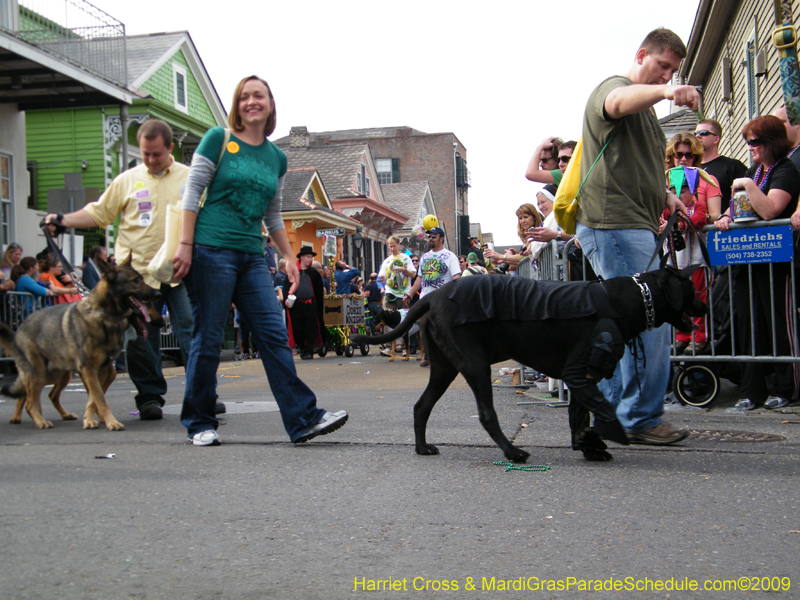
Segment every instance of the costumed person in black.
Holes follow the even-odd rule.
[[[306,360],[313,359],[314,348],[322,345],[324,328],[323,311],[324,289],[321,276],[317,270],[311,266],[313,259],[316,254],[310,246],[303,246],[297,256],[298,262],[299,277],[293,284],[287,279],[284,285],[284,295],[289,317],[288,322],[289,346],[299,348],[301,359]],[[289,295],[293,295],[297,298],[292,302]]]

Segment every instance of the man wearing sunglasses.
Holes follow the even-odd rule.
[[[428,231],[428,237],[429,251],[422,255],[419,263],[418,274],[410,290],[404,297],[407,304],[411,306],[411,300],[418,291],[421,297],[442,287],[451,281],[461,276],[461,270],[457,255],[444,248],[445,235],[443,230],[437,226]],[[424,359],[419,366],[429,366],[429,360]]]
[[[686,208],[675,195],[665,190],[663,175],[666,141],[653,109],[654,105],[665,99],[694,110],[699,107],[700,97],[694,86],[668,86],[686,54],[685,45],[673,31],[658,29],[648,34],[641,44],[626,75],[610,77],[598,85],[588,99],[583,120],[581,176],[585,181],[577,214],[577,238],[596,274],[604,279],[620,276],[631,277],[646,270],[651,256],[655,253],[660,214],[664,210],[686,212]],[[674,444],[689,436],[688,430],[674,427],[663,420],[663,400],[670,372],[670,327],[663,326],[641,334],[641,346],[636,356],[626,352],[611,380],[604,380],[599,386],[605,397],[616,409],[617,416],[632,442],[656,445]],[[588,170],[599,156],[591,175]],[[644,299],[640,309],[644,312]]]
[[[559,185],[577,144],[576,140],[562,143],[558,138],[550,137],[537,147],[526,170],[526,178],[530,181],[547,184]]]
[[[717,179],[722,196],[723,213],[731,197],[731,185],[734,180],[745,176],[747,168],[743,163],[735,159],[720,155],[718,151],[722,133],[722,127],[716,120],[708,119],[699,123],[694,134],[700,141],[704,149],[703,163],[699,166]]]

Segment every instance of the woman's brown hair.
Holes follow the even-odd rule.
[[[692,154],[696,157],[692,166],[697,167],[701,164],[704,154],[704,147],[698,138],[693,133],[684,132],[677,134],[671,138],[666,148],[665,165],[667,170],[675,167],[674,159],[677,153],[677,147],[681,144],[686,144],[690,146]]]
[[[515,215],[519,218],[522,214],[526,214],[532,216],[534,221],[534,227],[541,227],[542,221],[541,215],[536,207],[530,203],[522,204],[517,210]],[[527,244],[526,230],[523,230],[522,226],[518,224],[518,234],[523,243]]]
[[[274,98],[269,85],[266,81],[255,75],[251,75],[242,79],[237,85],[234,92],[231,110],[228,116],[228,124],[233,131],[243,131],[244,127],[239,109],[239,101],[244,85],[249,81],[259,81],[266,87],[272,108],[271,112],[267,119],[265,126],[265,138],[273,133],[276,127],[276,107]]]

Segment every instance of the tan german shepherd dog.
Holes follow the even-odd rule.
[[[125,426],[114,417],[104,395],[117,375],[112,362],[122,349],[127,328],[134,325],[138,335],[146,335],[145,321],[160,326],[164,324],[161,314],[155,307],[159,292],[147,285],[141,275],[130,266],[130,262],[118,268],[98,259],[97,263],[103,277],[87,297],[76,303],[63,304],[39,310],[27,317],[15,334],[6,324],[0,324],[0,344],[14,358],[19,374],[16,381],[0,390],[5,395],[19,398],[10,423],[18,425],[21,421],[23,405],[38,429],[53,428],[53,423],[42,418],[40,395],[45,385],[54,384],[49,396],[63,420],[76,420],[77,416],[65,410],[60,402],[60,393],[69,384],[73,370],[78,371],[88,393],[88,398],[83,423],[84,430],[98,428],[97,414],[109,430],[122,430]]]

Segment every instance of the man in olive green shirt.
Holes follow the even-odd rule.
[[[676,106],[699,107],[699,95],[694,87],[668,85],[686,54],[685,46],[678,36],[665,28],[649,33],[636,53],[634,62],[626,75],[611,77],[600,84],[590,95],[584,115],[581,178],[585,178],[596,158],[603,153],[583,186],[577,217],[577,239],[596,273],[604,279],[643,272],[655,251],[660,215],[665,208],[685,212],[685,208],[676,196],[666,190],[663,177],[666,141],[652,106],[669,98]],[[664,326],[641,334],[642,346],[636,359],[627,351],[611,380],[604,380],[600,386],[605,396],[616,408],[617,415],[632,442],[659,445],[673,444],[687,438],[688,430],[675,428],[662,420],[663,402],[669,377],[670,327]]]

